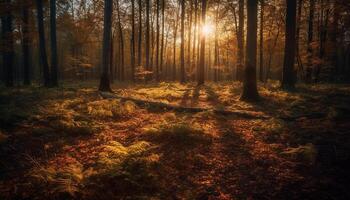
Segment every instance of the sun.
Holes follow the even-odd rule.
[[[204,34],[206,36],[210,36],[214,31],[214,26],[212,25],[213,24],[207,23],[206,24],[202,26],[202,34]]]

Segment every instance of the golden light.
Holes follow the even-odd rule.
[[[204,34],[206,36],[210,36],[214,31],[214,26],[212,24],[208,23],[207,23],[203,26],[202,27],[202,34]]]

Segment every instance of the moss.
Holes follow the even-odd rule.
[[[190,124],[185,122],[164,122],[159,125],[155,127],[149,127],[144,129],[144,132],[150,136],[153,140],[167,144],[172,144],[176,146],[185,146],[190,147],[199,144],[207,144],[211,142],[211,137],[207,134],[198,126],[194,124]]]
[[[98,127],[94,125],[94,123],[86,121],[75,121],[75,120],[71,118],[69,119],[63,119],[55,120],[50,122],[50,127],[54,129],[62,132],[67,134],[80,135],[90,135],[97,131],[98,129]]]
[[[89,103],[88,102],[87,108],[88,114],[93,117],[102,119],[115,118],[129,117],[136,111],[138,107],[133,102],[129,101],[127,101],[123,103],[118,100],[99,100],[101,101],[97,101]]]
[[[310,144],[303,145],[293,148],[288,148],[287,150],[282,152],[281,154],[297,160],[303,162],[308,163],[306,164],[311,164],[315,163],[317,156],[318,152],[316,148],[313,144],[309,143]]]

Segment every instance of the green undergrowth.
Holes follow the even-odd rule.
[[[176,120],[169,119],[161,122],[151,127],[144,128],[144,132],[153,140],[159,143],[162,143],[166,145],[170,145],[186,147],[193,147],[197,145],[204,144],[210,144],[212,137],[202,129],[199,124],[193,122],[193,123],[188,122],[185,120],[177,118]]]
[[[103,151],[99,152],[99,157],[96,165],[87,168],[80,162],[70,157],[66,159],[73,160],[59,168],[55,168],[51,166],[44,166],[37,164],[28,174],[28,185],[36,188],[40,188],[42,194],[50,199],[64,198],[71,199],[71,198],[78,199],[84,196],[92,197],[95,195],[110,195],[110,198],[123,198],[132,194],[136,196],[152,194],[157,191],[158,185],[157,176],[154,172],[158,166],[160,156],[152,152],[153,145],[144,141],[137,142],[129,146],[125,146],[116,141],[112,141],[103,146]],[[104,190],[108,188],[108,193]]]
[[[137,105],[131,101],[128,101],[122,102],[119,100],[98,100],[100,101],[91,102],[87,104],[87,109],[88,113],[91,117],[99,119],[118,118],[122,118],[131,117],[137,110]]]

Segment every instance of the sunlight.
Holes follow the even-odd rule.
[[[209,35],[213,34],[214,30],[214,25],[210,23],[206,23],[203,27],[202,25],[202,34],[204,34],[206,36],[211,36]]]

